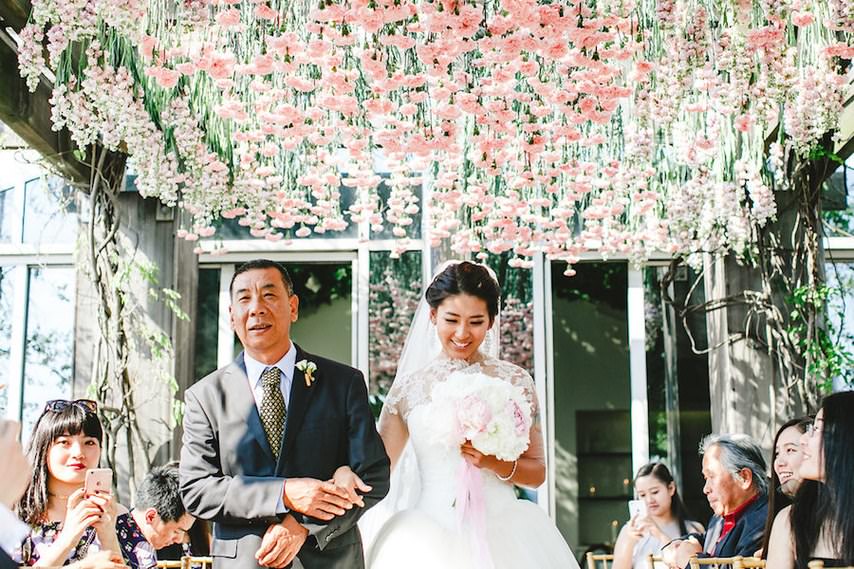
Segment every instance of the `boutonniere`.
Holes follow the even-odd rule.
[[[305,379],[306,387],[310,387],[315,380],[316,379],[313,374],[317,370],[317,366],[314,362],[303,359],[296,364],[296,368],[303,372]]]

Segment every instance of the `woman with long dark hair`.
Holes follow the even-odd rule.
[[[799,417],[788,421],[782,425],[776,433],[772,450],[772,469],[768,495],[768,515],[761,549],[757,553],[757,557],[764,557],[768,549],[773,522],[777,514],[784,508],[790,505],[802,482],[799,471],[800,464],[802,459],[801,438],[813,421],[813,417]]]
[[[826,567],[854,565],[854,468],[854,392],[840,392],[825,398],[813,424],[801,438],[803,455],[799,473],[804,480],[795,498],[793,505],[782,510],[775,519],[768,550],[767,566],[774,569],[805,569],[810,559],[824,559]]]
[[[92,400],[53,400],[48,402],[42,414],[37,421],[28,446],[28,457],[33,467],[33,478],[16,509],[18,516],[33,529],[13,558],[20,564],[53,567],[72,563],[86,557],[87,553],[100,550],[121,551],[115,527],[120,508],[110,494],[102,493],[87,495],[84,488],[86,470],[99,467],[103,430],[96,413],[98,405]]]
[[[703,526],[697,522],[690,520],[685,506],[680,496],[672,475],[666,465],[660,462],[652,462],[641,467],[636,475],[634,484],[637,498],[645,504],[646,513],[634,516],[621,530],[615,545],[613,569],[626,569],[646,567],[648,554],[660,555],[661,547],[677,537],[693,532],[703,532]]]

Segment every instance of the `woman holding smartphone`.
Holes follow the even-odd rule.
[[[703,531],[703,526],[697,522],[689,519],[685,506],[681,499],[670,471],[663,463],[656,462],[645,465],[639,469],[634,484],[638,500],[632,502],[638,504],[638,511],[632,512],[630,521],[624,525],[615,544],[613,569],[638,569],[647,567],[646,559],[650,554],[659,555],[662,547],[675,538],[690,533]]]
[[[28,446],[28,456],[33,468],[33,477],[16,510],[17,515],[32,529],[20,548],[12,556],[21,565],[52,566],[66,565],[85,558],[88,553],[100,550],[121,551],[116,532],[116,524],[118,515],[127,515],[127,510],[117,504],[109,492],[88,492],[84,486],[88,470],[97,469],[100,459],[103,430],[97,415],[97,404],[90,400],[52,400],[47,403],[43,412],[37,421]]]

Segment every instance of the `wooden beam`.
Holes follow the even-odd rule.
[[[4,21],[4,26],[9,26],[18,33],[27,23],[31,9],[31,4],[29,0],[0,0],[0,16]]]
[[[0,119],[32,148],[37,151],[69,181],[88,185],[90,177],[88,166],[77,159],[73,153],[75,147],[67,130],[56,132],[52,130],[50,97],[52,88],[43,77],[35,93],[30,93],[23,78],[19,75],[17,53],[10,44],[12,40],[4,31],[0,30],[0,75],[3,79],[0,83]],[[1,3],[9,0],[0,0]]]

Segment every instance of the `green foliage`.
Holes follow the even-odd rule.
[[[840,318],[829,318],[827,312],[835,298],[844,298],[846,291],[842,288],[822,284],[816,287],[802,286],[795,289],[793,294],[786,300],[790,308],[788,334],[806,360],[806,375],[815,379],[816,384],[821,392],[828,393],[832,390],[834,378],[840,378],[849,385],[854,385],[854,354],[844,341],[845,337],[840,324],[835,324],[834,320],[841,322]]]

